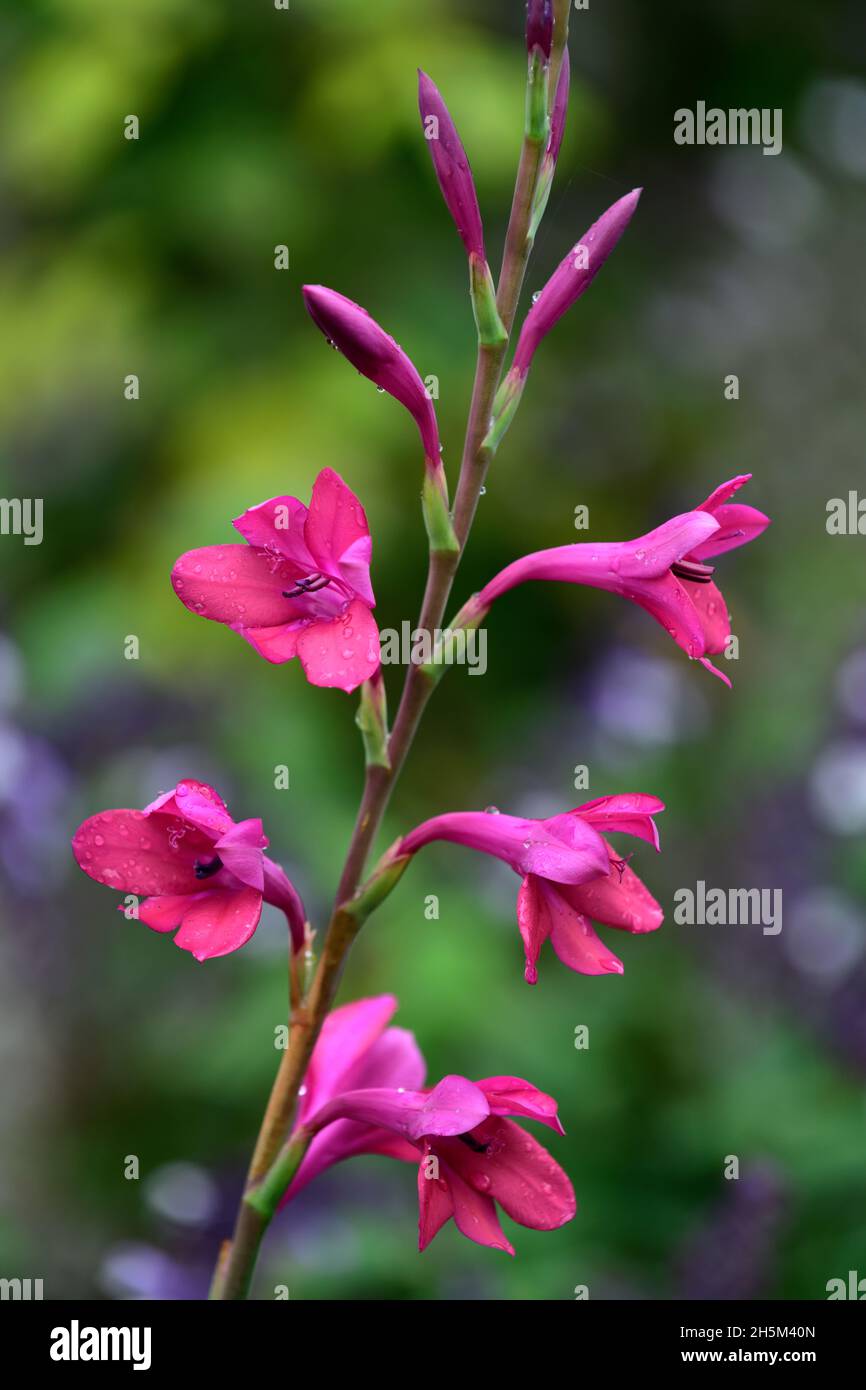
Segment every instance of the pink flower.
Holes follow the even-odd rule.
[[[398,1004],[390,995],[349,1004],[333,1012],[326,1021],[309,1065],[296,1134],[304,1130],[315,1135],[282,1203],[290,1201],[322,1170],[358,1154],[383,1154],[419,1165],[419,1248],[423,1250],[451,1216],[464,1236],[480,1244],[514,1253],[499,1224],[497,1202],[516,1223],[537,1230],[555,1229],[572,1218],[576,1208],[570,1181],[544,1148],[507,1116],[533,1118],[562,1134],[555,1101],[519,1077],[501,1076],[473,1082],[457,1075],[447,1076],[431,1090],[423,1089],[425,1065],[411,1032],[386,1027]]]
[[[174,943],[200,961],[233,952],[245,944],[257,929],[264,900],[281,909],[286,915],[295,952],[304,945],[305,913],[300,897],[282,869],[262,853],[268,844],[259,818],[235,823],[217,792],[206,784],[188,778],[141,810],[121,809],[104,811],[86,820],[76,831],[71,844],[78,866],[94,880],[124,893],[143,897],[135,916],[158,933],[178,929]]]
[[[456,128],[439,90],[428,75],[419,70],[419,108],[425,135],[440,188],[468,255],[486,263],[482,222],[472,172],[463,146]]]
[[[527,983],[537,983],[537,958],[544,941],[550,938],[557,956],[570,968],[582,974],[622,973],[622,964],[603,944],[590,924],[590,918],[638,934],[659,927],[664,914],[639,879],[602,836],[601,831],[629,833],[659,846],[653,815],[664,810],[662,801],[639,794],[606,797],[545,820],[528,820],[500,814],[496,811],[446,814],[423,823],[405,837],[396,850],[396,855],[413,854],[433,840],[447,840],[502,859],[524,880],[518,896],[518,923],[525,947]]]
[[[370,610],[376,605],[370,582],[371,539],[365,513],[357,497],[334,471],[326,468],[316,477],[309,509],[296,498],[281,495],[250,509],[232,523],[249,544],[211,546],[187,552],[176,561],[171,580],[179,599],[193,612],[233,628],[267,661],[283,664],[297,655],[311,684],[353,691],[377,670],[381,661],[377,626]]]
[[[517,916],[526,956],[525,978],[529,984],[537,983],[537,962],[542,945],[549,939],[558,958],[571,969],[586,975],[623,972],[622,962],[605,946],[591,925],[591,920],[637,934],[656,930],[663,921],[663,910],[625,860],[604,840],[610,864],[605,874],[582,884],[562,884],[531,873],[525,877],[518,896]],[[658,835],[653,816],[665,809],[662,802],[650,796],[635,795],[603,798],[584,804],[573,813],[595,829],[632,834],[659,847]]]
[[[651,532],[632,541],[609,543],[575,543],[530,554],[506,567],[465,605],[461,618],[479,622],[496,598],[526,580],[551,580],[588,585],[622,595],[647,610],[687,653],[730,686],[730,681],[707,657],[725,651],[730,635],[730,620],[723,596],[712,580],[713,569],[706,560],[757,538],[770,523],[768,517],[751,506],[729,503],[729,499],[752,475],[741,475],[721,485],[695,510],[678,515]]]
[[[403,404],[413,417],[419,429],[428,468],[437,472],[441,469],[438,425],[433,404],[415,367],[405,352],[363,308],[338,292],[323,286],[303,286],[305,304],[313,320],[331,344],[341,352],[358,371]]]

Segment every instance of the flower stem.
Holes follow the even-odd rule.
[[[388,766],[376,762],[367,766],[361,801],[318,965],[308,995],[293,1016],[288,1050],[284,1053],[261,1126],[229,1250],[222,1255],[210,1297],[223,1300],[246,1298],[262,1238],[275,1208],[274,1191],[294,1161],[292,1140],[288,1142],[298,1095],[316,1041],[333,1002],[349,949],[361,925],[346,908],[360,883],[368,857],[393,790],[412,745],[427,702],[436,684],[420,665],[410,664],[388,744]],[[474,381],[453,515],[458,550],[431,549],[418,629],[432,633],[443,621],[457,569],[464,552],[493,452],[484,444],[508,346],[508,336],[495,343],[479,343]],[[529,133],[524,137],[497,294],[497,310],[509,336],[512,328],[532,246],[529,230],[544,141]]]

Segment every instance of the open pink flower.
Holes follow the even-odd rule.
[[[472,1082],[457,1075],[447,1076],[430,1090],[423,1089],[425,1065],[412,1034],[387,1025],[398,1003],[391,995],[356,1002],[334,1011],[326,1021],[309,1065],[296,1132],[314,1132],[313,1140],[282,1202],[287,1203],[324,1169],[358,1154],[384,1154],[419,1165],[419,1248],[423,1250],[452,1215],[461,1232],[476,1243],[514,1253],[499,1224],[496,1203],[517,1223],[536,1230],[555,1229],[572,1218],[576,1209],[573,1190],[566,1175],[542,1146],[506,1116],[533,1118],[562,1133],[554,1100],[519,1078],[503,1076]]]
[[[357,497],[334,470],[324,468],[315,480],[309,509],[294,497],[278,496],[250,509],[232,523],[249,544],[218,545],[189,551],[176,560],[171,581],[179,598],[191,611],[237,630],[268,662],[284,663],[297,655],[311,684],[354,691],[380,667],[378,628],[370,610],[376,605],[370,582],[371,539],[365,513]]]
[[[658,849],[657,831],[652,816],[665,808],[657,798],[637,794],[605,797],[545,820],[532,820],[503,815],[497,811],[449,813],[423,823],[401,841],[395,855],[410,855],[434,840],[451,841],[502,859],[524,880],[518,898],[518,923],[525,946],[527,983],[537,983],[537,958],[543,942],[550,938],[557,955],[568,967],[582,974],[622,973],[622,964],[602,943],[590,924],[589,918],[636,933],[656,929],[662,921],[662,911],[633,871],[614,851],[600,832],[624,832],[650,841]]]
[[[248,941],[259,923],[263,900],[278,907],[286,914],[295,952],[304,945],[305,913],[300,897],[282,869],[262,853],[268,844],[259,818],[235,823],[217,792],[206,784],[186,778],[142,810],[122,809],[104,811],[83,822],[71,840],[75,860],[88,876],[122,893],[145,897],[136,910],[136,917],[157,932],[177,931],[174,943],[200,961],[234,952]]]
[[[492,603],[509,589],[529,580],[551,580],[588,585],[627,597],[650,613],[685,652],[730,686],[730,679],[713,665],[708,656],[724,652],[730,637],[730,619],[723,596],[712,580],[713,569],[706,560],[757,538],[770,523],[768,517],[753,507],[728,501],[752,475],[740,475],[719,486],[697,509],[676,516],[648,534],[631,541],[608,543],[578,543],[536,552],[511,563],[470,600],[458,621],[480,622]]]
[[[582,884],[563,884],[531,873],[525,877],[518,896],[517,916],[526,956],[525,978],[529,984],[537,983],[537,961],[542,946],[549,939],[558,958],[571,969],[586,975],[624,972],[622,962],[605,946],[593,928],[592,921],[638,934],[656,930],[662,923],[663,911],[634,871],[605,839],[609,864],[606,873]],[[653,817],[665,808],[659,799],[638,794],[602,798],[586,803],[571,813],[598,831],[627,833],[643,839],[659,848],[658,834]]]

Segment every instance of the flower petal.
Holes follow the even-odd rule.
[[[297,654],[298,639],[309,624],[308,618],[269,627],[240,629],[240,635],[265,659],[274,664],[282,664],[294,658]]]
[[[551,928],[551,920],[541,893],[541,880],[533,875],[526,875],[519,891],[517,903],[517,917],[519,930],[523,941],[526,961],[524,974],[526,982],[534,985],[538,979],[537,963],[541,948],[549,936]]]
[[[598,873],[607,873],[607,854],[600,836],[574,813],[541,821],[488,812],[455,812],[433,818],[415,828],[401,843],[401,853],[413,854],[423,846],[435,840],[446,840],[500,858],[522,876],[533,874],[563,882],[582,882]]]
[[[260,895],[264,891],[263,848],[269,843],[263,833],[261,819],[249,819],[235,825],[215,843],[214,848],[225,868],[244,885],[256,889]]]
[[[186,553],[175,562],[171,578],[176,594],[188,609],[208,619],[221,622],[233,628],[266,627],[286,622],[298,615],[292,602],[283,596],[296,582],[298,573],[296,565],[265,550],[245,545],[229,545],[200,548]]]
[[[559,891],[557,885],[542,884],[542,895],[545,909],[549,916],[549,933],[552,945],[559,959],[572,970],[587,975],[622,974],[623,970],[622,962],[606,948],[592,927],[588,919],[576,909],[565,895]]]
[[[234,890],[221,888],[209,891],[196,900],[185,915],[180,929],[174,939],[176,946],[191,952],[198,961],[228,954],[242,947],[253,935],[260,920],[262,903],[262,895],[253,888]]]
[[[704,636],[704,648],[702,654],[716,654],[724,651],[729,641],[731,627],[729,615],[723,595],[714,583],[697,583],[687,580],[681,582],[699,618]]]
[[[623,545],[617,571],[624,579],[658,578],[675,563],[713,536],[719,529],[719,522],[708,512],[699,509],[677,515],[645,535]]]
[[[419,1251],[423,1252],[431,1242],[445,1223],[455,1214],[449,1186],[443,1177],[428,1176],[428,1161],[431,1156],[428,1144],[418,1170],[419,1224]]]
[[[369,528],[364,510],[358,498],[334,470],[327,468],[320,472],[315,481],[305,528],[305,538],[317,570],[340,579],[370,608],[376,606],[369,575],[372,546]]]
[[[498,1116],[519,1115],[537,1120],[560,1134],[565,1134],[557,1114],[558,1106],[554,1098],[542,1092],[524,1079],[511,1076],[495,1076],[476,1081],[476,1085],[484,1092],[490,1106],[491,1115]]]
[[[623,974],[623,962],[608,949],[587,919],[551,887],[549,893],[550,918],[553,924],[550,934],[550,943],[563,964],[580,974]]]
[[[305,1124],[318,1130],[338,1119],[351,1119],[390,1130],[404,1138],[416,1142],[428,1135],[452,1135],[464,1133],[473,1128],[489,1114],[489,1107],[482,1091],[466,1078],[449,1074],[431,1092],[400,1090],[389,1088],[370,1088],[341,1092],[310,1116]]]
[[[345,1082],[383,1033],[399,1004],[394,995],[382,995],[356,1001],[333,1010],[326,1018],[312,1054],[304,1081],[305,1090],[300,1115],[302,1123],[342,1089],[347,1089]]]
[[[251,546],[267,551],[270,555],[283,558],[290,563],[295,578],[303,578],[313,573],[317,567],[305,540],[304,529],[308,509],[299,499],[286,495],[280,495],[248,509],[233,521],[233,525]]]
[[[474,1242],[489,1248],[498,1249],[514,1256],[515,1250],[503,1233],[494,1201],[489,1195],[472,1187],[462,1176],[461,1172],[450,1164],[440,1163],[440,1171],[444,1171],[452,1204],[455,1223],[462,1234]],[[486,1174],[478,1173],[478,1182],[490,1181]],[[449,1154],[454,1146],[449,1144]]]
[[[658,832],[652,817],[664,811],[665,805],[658,798],[643,794],[622,794],[594,799],[576,808],[577,814],[589,824],[606,833],[616,832],[627,833],[651,843],[658,851],[659,845]]]
[[[214,788],[209,785],[190,778],[183,778],[171,791],[161,794],[144,808],[143,814],[150,816],[157,812],[170,816],[177,816],[187,824],[197,828],[210,838],[214,839],[230,830],[234,824],[224,801]]]
[[[644,933],[658,929],[663,921],[663,911],[636,873],[617,854],[613,847],[608,846],[611,862],[610,873],[605,877],[596,879],[587,885],[563,886],[559,893],[580,915],[601,923],[634,933]]]
[[[136,918],[155,931],[162,933],[173,931],[179,926],[185,913],[197,896],[206,896],[203,894],[197,895],[157,896],[148,898],[139,905]],[[122,903],[117,910],[124,911]]]
[[[348,693],[356,689],[380,667],[380,652],[378,628],[367,606],[356,598],[339,615],[330,621],[315,621],[308,624],[298,636],[297,653],[309,681],[316,686],[341,688]]]
[[[159,814],[152,816],[133,810],[120,809],[102,812],[86,820],[76,831],[72,841],[72,849],[80,868],[96,881],[118,890],[143,896],[184,894],[200,892],[201,884],[194,872],[195,859],[212,851],[212,841],[196,829],[188,829],[176,818]]]
[[[542,1145],[512,1120],[492,1116],[471,1137],[487,1149],[483,1153],[453,1140],[447,1143],[448,1165],[455,1166],[468,1187],[483,1191],[502,1206],[510,1218],[522,1226],[537,1230],[556,1229],[572,1219],[577,1208],[572,1185],[566,1174]]]

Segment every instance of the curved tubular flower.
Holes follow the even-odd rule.
[[[414,418],[422,440],[427,468],[435,471],[441,468],[439,432],[434,407],[417,370],[406,353],[366,310],[342,294],[321,285],[305,285],[302,291],[306,306],[314,322],[329,342],[341,352],[359,372],[403,404]]]
[[[359,1001],[335,1010],[326,1021],[309,1065],[296,1134],[315,1134],[281,1205],[291,1201],[319,1172],[357,1154],[384,1154],[419,1166],[419,1248],[423,1250],[452,1215],[460,1231],[474,1242],[515,1254],[498,1221],[497,1202],[517,1223],[536,1230],[554,1229],[571,1219],[577,1209],[570,1181],[545,1149],[507,1116],[532,1118],[563,1134],[554,1100],[519,1077],[497,1076],[474,1082],[456,1075],[447,1076],[431,1089],[423,1088],[425,1065],[411,1032],[387,1026],[398,1004],[391,995]]]
[[[263,900],[281,909],[287,917],[294,952],[301,950],[305,935],[305,911],[299,895],[280,866],[263,855],[268,844],[259,818],[235,823],[217,792],[206,784],[186,778],[141,811],[129,809],[107,810],[87,819],[76,831],[71,844],[78,866],[94,880],[121,892],[145,897],[137,909],[136,917],[154,930],[165,933],[177,930],[174,943],[200,961],[234,952],[249,940],[259,923]]]
[[[584,974],[624,973],[622,962],[605,946],[591,925],[592,921],[640,935],[659,928],[664,918],[662,909],[633,870],[605,839],[609,863],[606,874],[583,884],[573,885],[552,882],[537,875],[527,875],[518,894],[517,917],[526,957],[525,978],[529,984],[537,983],[537,962],[542,945],[549,939],[557,956],[567,967]],[[627,833],[646,840],[659,850],[658,833],[652,816],[664,810],[664,803],[650,796],[638,795],[602,798],[577,808],[577,815],[599,831]]]
[[[512,563],[495,576],[464,608],[456,624],[481,621],[492,603],[509,589],[529,580],[551,580],[587,585],[618,594],[638,604],[653,616],[685,652],[730,686],[730,679],[713,665],[708,656],[724,652],[730,638],[730,619],[723,596],[712,580],[713,569],[705,561],[756,538],[770,525],[770,518],[753,507],[728,500],[752,476],[743,474],[722,484],[695,510],[680,514],[649,533],[632,541],[608,543],[578,543],[536,552]]]
[[[280,664],[297,656],[311,684],[354,691],[380,667],[378,628],[370,610],[376,605],[370,582],[371,539],[366,517],[359,500],[335,471],[326,468],[316,477],[309,509],[296,498],[281,495],[249,509],[232,523],[249,544],[211,546],[187,552],[176,561],[171,578],[177,596],[193,612],[233,628],[267,661]]]
[[[469,161],[452,118],[438,88],[429,76],[419,69],[419,110],[436,175],[443,197],[469,257],[486,263],[483,228],[476,190]]]
[[[542,944],[549,938],[560,961],[581,974],[623,973],[622,963],[602,944],[589,919],[638,934],[657,929],[663,920],[663,912],[638,877],[606,841],[601,831],[627,833],[648,841],[658,850],[658,835],[653,817],[665,808],[656,797],[632,794],[601,798],[546,820],[529,820],[491,812],[446,814],[423,823],[402,840],[395,853],[409,856],[433,840],[447,840],[502,859],[523,879],[517,902],[517,916],[526,956],[525,978],[529,984],[537,983],[537,961]]]

